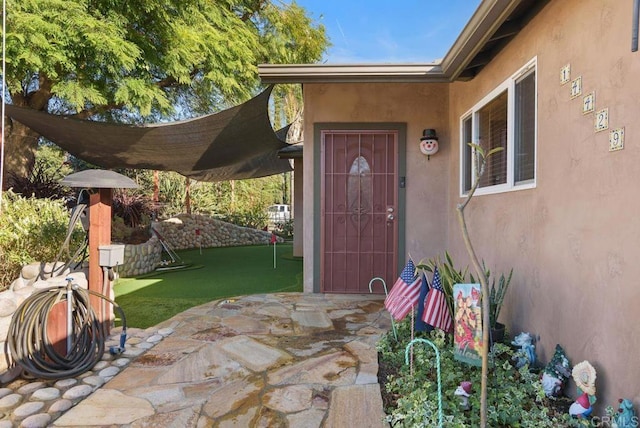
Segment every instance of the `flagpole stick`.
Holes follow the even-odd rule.
[[[276,269],[276,242],[274,242],[273,247],[273,268]]]
[[[2,75],[1,98],[2,96],[0,126],[1,131],[0,150],[0,214],[3,208],[2,198],[3,194],[2,191],[4,184],[3,180],[4,174],[5,136],[5,108],[6,100],[5,102],[6,81],[6,0],[3,0],[2,5]]]
[[[414,310],[412,307],[411,312],[411,343],[414,339],[414,325],[415,317]],[[414,360],[413,347],[411,347],[410,354],[410,375],[413,376],[414,372],[414,368],[413,364]]]

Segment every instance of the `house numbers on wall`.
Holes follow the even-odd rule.
[[[571,81],[571,99],[573,99],[581,95],[582,93],[582,80],[581,76],[578,76],[577,78]]]
[[[609,151],[615,151],[620,150],[624,148],[624,127],[620,128],[612,129],[609,134]]]
[[[595,107],[596,100],[595,95],[595,91],[591,91],[582,97],[582,114],[586,115],[594,113],[594,129],[596,133],[609,129],[609,108],[603,108],[596,111]],[[582,75],[571,80],[571,68],[569,63],[560,68],[560,82],[561,86],[570,83],[570,98],[573,99],[580,97],[582,94]],[[624,127],[609,130],[609,151],[617,151],[624,148],[624,141],[625,131]]]
[[[596,112],[595,117],[595,121],[594,125],[595,127],[595,131],[598,132],[603,131],[609,128],[608,108],[604,108]]]
[[[560,73],[560,82],[562,86],[570,81],[570,64],[568,64],[561,68]]]
[[[586,114],[594,112],[595,108],[595,92],[593,91],[583,97],[583,114]]]

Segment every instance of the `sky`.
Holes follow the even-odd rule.
[[[306,9],[313,20],[324,25],[332,44],[325,56],[325,62],[333,64],[350,63],[428,63],[444,57],[480,3],[479,0],[295,0],[296,3]]]

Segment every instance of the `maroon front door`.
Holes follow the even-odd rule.
[[[321,227],[321,291],[331,293],[369,293],[369,281],[375,277],[382,277],[390,288],[395,274],[398,227],[397,214],[398,201],[397,186],[397,161],[398,131],[362,131],[326,130],[321,133],[322,140]],[[374,286],[374,292],[383,292],[379,283]]]

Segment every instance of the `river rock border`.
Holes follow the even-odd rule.
[[[121,327],[114,328],[105,344],[105,352],[101,360],[90,370],[73,378],[68,378],[60,380],[32,380],[20,378],[4,384],[0,391],[0,428],[27,427],[40,427],[51,426],[51,423],[67,410],[86,398],[121,371],[133,360],[163,340],[174,332],[173,324],[160,329],[152,327],[148,329],[141,329],[131,328],[127,330],[127,338],[125,351],[118,355],[113,355],[109,352],[110,346],[119,346],[120,342]]]

